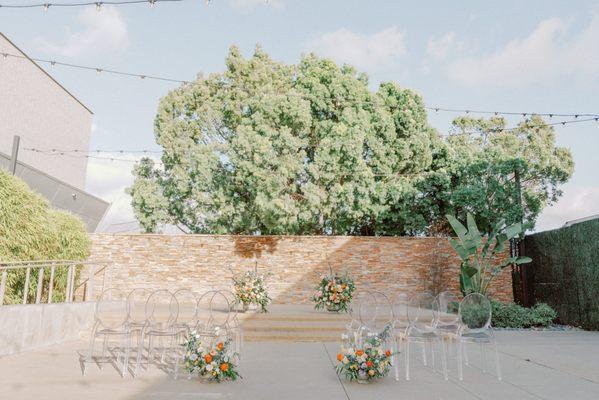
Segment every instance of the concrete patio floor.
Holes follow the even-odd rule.
[[[333,368],[338,345],[334,343],[309,342],[281,343],[250,342],[246,344],[240,371],[244,378],[240,381],[220,384],[206,384],[182,378],[176,381],[157,368],[152,368],[134,380],[130,377],[122,378],[114,368],[107,366],[101,371],[94,365],[89,365],[87,375],[82,378],[76,351],[87,346],[83,340],[0,358],[0,399],[79,399],[91,400],[124,399],[323,399],[338,400],[351,399],[461,399],[577,399],[599,399],[599,333],[574,331],[570,332],[502,332],[497,334],[504,380],[500,382],[495,378],[491,355],[487,356],[490,372],[484,374],[476,366],[479,358],[477,348],[471,349],[471,366],[465,368],[463,381],[458,381],[454,357],[449,360],[450,380],[445,382],[439,373],[421,365],[415,356],[411,382],[403,379],[403,362],[401,366],[402,378],[397,382],[391,376],[379,382],[368,385],[348,383],[337,377]]]

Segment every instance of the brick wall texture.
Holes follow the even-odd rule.
[[[144,234],[126,235],[92,234],[91,261],[105,260],[109,262],[105,284],[127,290],[135,288],[166,289],[190,288],[198,294],[211,289],[231,289],[231,274],[253,269],[256,262],[260,273],[269,273],[268,288],[274,303],[308,303],[321,274],[328,272],[330,266],[337,272],[348,271],[354,278],[358,289],[376,289],[391,296],[403,292],[409,295],[426,290],[436,293],[445,290],[452,290],[459,294],[459,259],[445,238],[419,237],[277,236],[181,235],[158,235]],[[511,271],[507,268],[495,280],[488,294],[502,301],[512,301]],[[100,275],[95,281],[96,294],[102,280]]]

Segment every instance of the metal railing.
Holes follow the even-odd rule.
[[[106,287],[107,279],[107,271],[110,264],[106,261],[49,260],[44,261],[26,261],[5,263],[0,262],[1,277],[0,282],[0,306],[4,305],[9,273],[19,274],[20,271],[25,271],[24,277],[18,276],[17,281],[24,279],[21,304],[41,304],[44,291],[44,281],[48,272],[47,293],[45,302],[52,303],[55,296],[54,289],[63,289],[62,287],[55,287],[55,280],[58,269],[63,269],[67,274],[64,288],[64,301],[69,303],[74,301],[75,295],[78,289],[83,288],[82,301],[93,301],[94,287],[97,278],[101,273],[102,277],[101,291]],[[35,302],[29,302],[32,271],[37,271],[37,284],[35,288]],[[82,272],[86,272],[87,277],[83,280],[79,275],[79,282],[76,277]]]

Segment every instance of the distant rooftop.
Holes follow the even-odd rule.
[[[568,221],[562,226],[565,227],[572,226],[572,225],[588,221],[596,219],[599,219],[599,214],[595,214],[590,216]]]

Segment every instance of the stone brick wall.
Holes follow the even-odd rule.
[[[359,289],[370,288],[382,291],[390,295],[400,292],[411,294],[426,290],[437,292],[450,289],[459,294],[459,260],[445,238],[312,236],[155,235],[146,234],[126,235],[92,234],[91,260],[107,260],[111,263],[107,275],[107,284],[128,290],[139,287],[176,289],[189,288],[199,293],[214,288],[231,288],[231,269],[235,273],[253,268],[257,261],[259,271],[271,273],[268,279],[269,292],[275,303],[308,303],[321,274],[327,272],[329,263],[335,271],[350,271]],[[495,281],[490,291],[492,296],[505,301],[512,300],[511,272],[507,268]],[[96,279],[96,294],[101,279]]]

